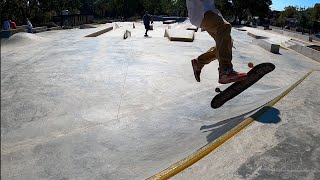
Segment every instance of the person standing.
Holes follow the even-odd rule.
[[[15,22],[10,20],[10,23],[11,29],[17,29],[16,23]]]
[[[32,24],[28,18],[26,18],[27,24],[27,32],[29,33],[33,33],[33,29],[32,31],[33,27]]]
[[[4,20],[3,29],[6,30],[10,30],[10,20],[6,20],[5,22]]]
[[[146,10],[144,17],[143,15],[143,20],[146,31],[145,33],[145,37],[149,36],[148,35],[147,32],[148,34],[148,30],[151,30],[150,23],[150,21],[153,25],[153,21],[151,15],[150,16]]]
[[[218,59],[219,63],[219,83],[224,84],[240,81],[246,79],[246,73],[241,73],[237,72],[233,69],[232,58],[232,46],[231,29],[232,27],[230,23],[225,20],[222,16],[220,12],[215,6],[213,0],[186,0],[186,3],[188,11],[188,15],[191,23],[196,26],[201,28],[203,31],[207,31],[210,36],[215,40],[216,44],[214,47],[210,48],[207,52],[192,60],[191,61],[196,81],[200,82],[200,76],[202,68],[207,64],[216,59]]]

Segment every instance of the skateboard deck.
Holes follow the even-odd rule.
[[[223,91],[222,91],[218,88],[216,88],[216,92],[220,93],[218,94],[212,99],[211,103],[211,107],[215,109],[220,107],[228,101],[235,97],[254,84],[258,81],[265,75],[271,72],[275,69],[275,65],[271,63],[265,63],[257,64],[259,65],[253,67],[253,63],[249,63],[248,66],[252,68],[247,74],[247,78],[245,80],[236,82],[231,85]]]

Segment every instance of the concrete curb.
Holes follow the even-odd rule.
[[[100,35],[110,31],[113,30],[113,27],[108,27],[108,28],[98,31],[94,33],[90,34],[84,37],[96,37]]]
[[[320,51],[318,51],[308,47],[299,45],[300,44],[295,44],[297,45],[290,46],[289,48],[299,53],[316,61],[320,63]]]
[[[256,40],[253,40],[253,43],[257,44],[257,45],[266,50],[273,53],[278,54],[279,54],[280,45],[272,43],[268,41],[260,39]]]
[[[163,24],[171,24],[176,23],[176,20],[167,20],[163,21]]]
[[[209,143],[198,150],[184,159],[172,165],[166,169],[161,172],[160,172],[149,178],[148,179],[148,180],[152,180],[159,179],[159,180],[168,179],[179,173],[185,169],[189,167],[207,155],[219,147],[227,141],[247,127],[253,122],[257,119],[273,106],[284,97],[305,80],[313,71],[310,71],[298,81],[277,97],[265,105],[260,110],[250,117],[246,119],[238,125],[215,140],[213,142]]]

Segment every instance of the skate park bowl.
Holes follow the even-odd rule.
[[[173,166],[180,171],[182,166],[174,166],[179,162],[217,141],[246,121],[265,106],[282,96],[292,87],[300,81],[312,70],[319,67],[319,63],[293,51],[283,51],[281,56],[268,52],[252,43],[252,38],[245,33],[232,28],[232,36],[234,40],[233,59],[234,68],[241,72],[247,72],[249,61],[255,64],[270,62],[276,65],[276,69],[247,90],[218,109],[214,110],[210,106],[211,99],[216,95],[215,87],[223,89],[227,87],[218,83],[218,61],[213,61],[202,69],[200,84],[195,80],[190,61],[216,44],[210,35],[205,32],[183,31],[178,31],[177,26],[185,27],[191,24],[176,23],[172,25],[172,31],[168,31],[167,26],[161,22],[154,22],[154,31],[149,31],[151,38],[144,37],[144,24],[136,22],[134,30],[131,22],[117,22],[119,28],[92,38],[86,38],[85,36],[106,28],[107,25],[92,29],[75,29],[56,31],[49,31],[37,34],[16,34],[5,41],[1,41],[1,177],[7,179],[147,179]],[[173,42],[162,36],[166,32],[173,32],[174,37],[182,37],[188,32],[193,42]],[[131,31],[131,37],[123,41],[124,29]]]

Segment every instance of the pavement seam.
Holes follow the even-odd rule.
[[[199,149],[195,152],[183,159],[172,165],[166,169],[148,178],[147,180],[152,180],[159,179],[161,180],[170,178],[184,170],[194,164],[201,159],[219,147],[233,137],[239,133],[247,127],[253,122],[261,116],[268,110],[287,95],[289,93],[306,79],[314,70],[312,70],[304,76],[298,81],[277,97],[266,104],[258,111],[248,118],[243,121],[238,125],[215,140],[211,142]]]

